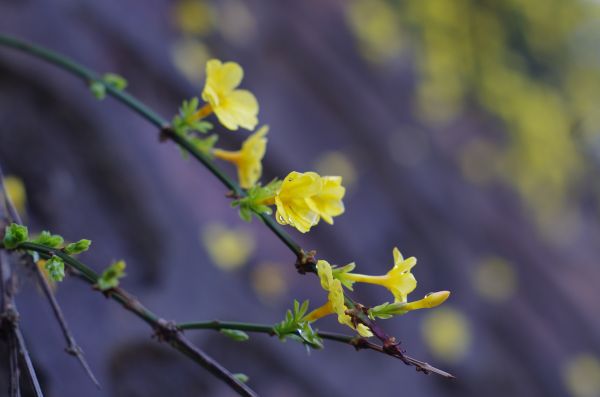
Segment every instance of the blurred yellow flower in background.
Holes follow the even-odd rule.
[[[267,263],[261,263],[252,269],[251,276],[251,284],[255,292],[263,303],[267,304],[271,304],[283,297],[283,296],[288,289],[288,283],[286,279],[285,264],[265,262]]]
[[[209,2],[201,0],[184,0],[177,3],[174,8],[173,13],[174,21],[176,25],[183,33],[197,35],[205,35],[211,32],[215,25],[217,17],[216,16],[215,10]]]
[[[600,360],[595,356],[589,353],[582,353],[568,360],[563,367],[563,378],[566,388],[573,397],[596,397],[600,396]]]
[[[476,291],[484,298],[493,302],[502,302],[508,300],[515,294],[517,287],[517,276],[514,268],[507,260],[497,257],[490,257],[485,259],[478,264],[473,275],[473,281]]]
[[[22,215],[25,213],[26,202],[27,200],[26,195],[26,191],[25,186],[22,180],[15,176],[9,175],[4,178],[4,183],[7,193],[14,205],[18,212]]]
[[[353,163],[346,153],[339,151],[332,151],[321,154],[314,163],[316,171],[322,175],[338,175],[342,177],[345,186],[349,186],[355,183],[358,177],[358,173]]]
[[[210,223],[204,227],[201,233],[201,240],[211,259],[218,267],[224,270],[234,270],[246,264],[249,258],[253,254],[256,245],[254,236],[250,231],[243,228],[227,228],[224,224],[218,223]]]
[[[223,63],[219,60],[213,59],[207,62],[206,69],[206,81],[204,89],[202,93],[202,98],[207,101],[211,109],[223,125],[230,130],[236,130],[240,127],[250,130],[254,129],[258,122],[257,116],[259,109],[258,103],[254,95],[247,90],[237,89],[243,78],[244,73],[242,68],[238,63],[232,62],[227,62]]]
[[[224,160],[234,163],[237,167],[240,186],[247,189],[255,185],[262,175],[262,160],[266,151],[267,140],[266,135],[269,129],[268,126],[264,126],[248,137],[244,142],[240,151],[228,151],[221,149],[215,149],[213,153],[215,157]]]
[[[171,55],[172,61],[179,72],[192,83],[201,83],[204,77],[204,73],[198,71],[202,71],[205,64],[211,57],[209,48],[201,41],[191,38],[183,38],[174,42],[171,49]]]
[[[422,323],[422,330],[425,342],[432,354],[441,360],[449,362],[457,362],[464,358],[470,348],[471,342],[471,330],[468,320],[462,312],[449,307],[444,307],[434,311],[428,312]]]

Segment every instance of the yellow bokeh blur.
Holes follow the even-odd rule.
[[[263,303],[273,304],[280,300],[284,295],[288,289],[288,283],[285,275],[284,264],[278,263],[264,262],[253,268],[251,274],[251,284],[253,289]]]
[[[207,35],[214,28],[217,19],[213,7],[210,2],[203,0],[184,0],[179,2],[174,6],[173,15],[175,25],[184,33],[192,35]]]
[[[206,63],[211,57],[210,51],[204,43],[196,39],[190,38],[183,38],[176,41],[172,44],[171,53],[172,61],[179,72],[192,83],[199,84],[203,81],[205,72]]]
[[[600,360],[596,356],[589,353],[583,353],[569,359],[564,365],[562,371],[563,380],[566,388],[572,397],[600,397]]]
[[[355,183],[358,177],[356,169],[350,157],[340,151],[329,151],[321,154],[316,160],[314,165],[315,167],[315,171],[321,175],[330,175],[341,176],[343,181],[344,186],[348,187]]]
[[[254,252],[256,244],[254,236],[251,231],[243,227],[229,228],[225,225],[221,223],[210,223],[203,228],[201,234],[201,240],[211,259],[215,265],[224,270],[228,271],[237,269],[246,264],[250,257]]]
[[[517,277],[514,266],[503,258],[497,257],[490,257],[481,261],[474,270],[473,277],[473,282],[475,289],[481,297],[489,301],[496,302],[502,302],[511,298],[515,293],[517,289]]]
[[[455,363],[465,358],[470,348],[472,340],[472,333],[469,321],[463,313],[449,306],[444,306],[428,312],[423,319],[422,328],[423,337],[428,348],[435,357],[443,361]]]
[[[15,176],[9,175],[4,178],[4,183],[7,193],[18,212],[22,215],[25,213],[27,199],[25,186],[22,180]]]

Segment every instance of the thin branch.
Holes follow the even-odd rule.
[[[232,192],[234,196],[245,197],[246,193],[237,183],[230,178],[209,158],[184,137],[176,133],[171,127],[169,122],[131,95],[99,80],[97,73],[59,54],[44,48],[39,47],[7,35],[0,35],[0,45],[15,48],[42,59],[76,75],[87,82],[98,81],[106,86],[106,91],[112,96],[159,128],[161,137],[172,140],[200,162]],[[316,261],[313,252],[306,253],[294,239],[275,222],[273,218],[265,214],[257,214],[267,226],[297,257],[296,266],[299,272],[303,274],[307,272],[316,273]],[[410,359],[399,349],[394,337],[387,335],[377,323],[363,316],[360,321],[371,329],[375,335],[382,342],[387,353],[402,359],[406,364],[415,366],[417,370],[426,373],[435,373],[445,376],[446,372],[434,368],[418,360]],[[346,302],[353,302],[350,298],[346,297]]]
[[[100,385],[84,357],[83,351],[79,346],[69,328],[61,308],[46,278],[39,267],[35,263],[30,255],[24,254],[21,258],[29,268],[33,269],[40,285],[52,309],[53,313],[59,324],[66,342],[67,343],[66,352],[71,355],[75,356],[88,376],[99,390]],[[1,165],[0,168],[0,191],[7,211],[9,215],[10,220],[18,224],[22,224],[22,220],[11,199],[7,193],[4,184],[4,177]]]
[[[420,368],[420,370],[438,374],[446,378],[453,379],[454,376],[444,371],[438,369],[425,362],[420,361],[404,354],[388,349],[369,341],[365,338],[358,336],[353,336],[330,332],[322,331],[317,331],[318,336],[325,340],[329,340],[349,345],[358,350],[367,349],[386,354],[399,359],[405,363]],[[273,325],[239,322],[227,322],[215,320],[206,322],[195,322],[181,323],[176,325],[178,329],[183,330],[224,330],[222,329],[237,330],[255,333],[263,333],[272,336],[276,335]]]
[[[24,339],[19,327],[19,315],[14,298],[16,287],[16,278],[6,251],[0,251],[0,283],[2,287],[2,311],[0,314],[0,322],[6,334],[9,348],[10,385],[9,387],[10,395],[15,397],[20,396],[20,389],[19,352],[25,362],[28,376],[37,397],[43,397],[43,395],[35,369],[33,365]],[[4,212],[4,204],[0,202],[0,236],[3,235],[3,226],[6,218]],[[4,192],[3,180],[0,173],[0,188]]]
[[[136,298],[121,288],[115,288],[105,292],[107,296],[120,303],[123,307],[143,320],[153,328],[156,336],[160,341],[164,341],[206,369],[215,376],[222,380],[241,396],[252,397],[257,396],[251,389],[213,359],[195,346],[174,325],[159,317],[147,308]],[[38,252],[42,255],[49,256],[55,255],[61,258],[65,264],[77,271],[81,279],[93,286],[98,282],[99,275],[86,265],[74,258],[66,254],[61,249],[54,249],[30,242],[26,242],[19,245],[18,249]]]

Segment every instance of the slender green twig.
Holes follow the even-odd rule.
[[[127,93],[119,90],[99,79],[97,73],[57,53],[10,36],[0,34],[0,45],[14,48],[45,60],[72,73],[89,82],[94,81],[104,84],[108,93],[152,123],[160,129],[161,136],[171,139],[199,161],[238,197],[245,197],[246,193],[239,185],[230,178],[209,158],[184,137],[176,133],[171,127],[169,122],[135,98]],[[307,255],[298,243],[275,222],[273,218],[265,214],[259,214],[259,216],[271,231],[294,253],[298,259],[297,265],[300,272],[311,272],[316,273],[315,260],[311,255]],[[370,328],[375,328],[375,336],[381,340],[386,351],[399,357],[405,356],[392,336],[387,335],[378,324],[370,320],[363,313],[356,313],[357,319]],[[414,365],[418,371],[428,373],[432,372],[436,373],[445,372],[439,370],[433,371],[426,367],[422,366],[422,362],[415,360],[405,360],[407,364]],[[346,301],[354,309],[354,302],[347,296]]]
[[[205,353],[193,345],[177,328],[148,309],[132,295],[121,288],[116,288],[106,291],[106,295],[119,303],[125,308],[149,324],[155,331],[156,336],[161,340],[168,342],[172,347],[184,354],[226,383],[241,396],[253,397],[257,395],[246,385],[237,379],[227,370]],[[45,256],[55,255],[61,258],[65,264],[76,270],[82,279],[95,286],[100,276],[90,268],[81,262],[60,250],[29,242],[19,244],[18,249],[37,252]]]
[[[446,378],[454,378],[454,376],[446,372],[433,367],[427,363],[417,360],[404,354],[401,357],[392,351],[388,351],[384,347],[368,341],[367,339],[359,336],[353,336],[323,331],[317,331],[318,336],[325,340],[329,340],[353,346],[358,350],[367,349],[387,354],[406,362],[410,365],[417,365],[425,370],[433,372]],[[272,325],[241,322],[229,322],[214,320],[216,321],[179,323],[176,327],[182,330],[236,330],[254,333],[263,333],[272,336],[276,335],[275,329]]]

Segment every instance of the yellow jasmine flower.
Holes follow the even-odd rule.
[[[318,223],[319,219],[319,214],[307,200],[316,195],[321,191],[322,183],[320,176],[313,172],[300,173],[293,171],[284,180],[277,194],[273,200],[277,208],[276,219],[280,224],[284,225],[288,224],[295,227],[303,233],[309,232],[310,228]]]
[[[346,190],[341,184],[341,177],[330,176],[322,177],[313,172],[300,173],[293,171],[285,178],[273,202],[277,206],[276,220],[283,225],[288,224],[295,227],[303,233],[307,232],[323,218],[328,223],[333,223],[333,216],[338,216],[344,212],[344,206],[342,200]]]
[[[360,324],[355,328],[351,317],[346,313],[347,309],[345,302],[343,289],[340,280],[334,278],[331,266],[327,261],[319,260],[317,263],[317,268],[322,288],[328,292],[328,302],[324,305],[308,314],[305,318],[307,321],[311,322],[330,314],[337,314],[338,322],[356,330],[362,337],[369,337],[373,336],[370,330],[364,324]]]
[[[262,126],[259,130],[248,137],[244,142],[240,151],[228,151],[220,149],[216,149],[212,152],[216,157],[233,163],[237,166],[239,183],[241,187],[248,189],[255,185],[260,178],[262,173],[262,160],[266,151],[267,140],[266,135],[269,129],[268,126]]]
[[[258,102],[253,94],[246,90],[237,89],[243,78],[243,70],[239,64],[234,62],[227,62],[223,63],[215,58],[207,62],[206,69],[206,81],[204,89],[202,93],[202,97],[208,104],[209,110],[203,109],[199,111],[199,117],[204,116],[212,110],[224,126],[231,130],[236,130],[240,127],[250,130],[254,129],[258,122],[257,116],[259,108]]]
[[[417,282],[415,278],[410,271],[416,264],[417,260],[413,257],[404,259],[397,247],[393,249],[394,262],[394,266],[387,274],[380,276],[365,275],[346,272],[338,274],[338,278],[351,282],[360,282],[380,285],[388,289],[394,296],[396,303],[405,303],[407,300],[407,295],[416,288]]]
[[[341,215],[344,211],[344,205],[342,200],[345,194],[345,189],[341,184],[343,179],[339,176],[326,176],[321,178],[322,184],[321,191],[316,195],[310,198],[308,202],[312,209],[319,214],[320,217],[329,224],[333,224],[333,216]]]

